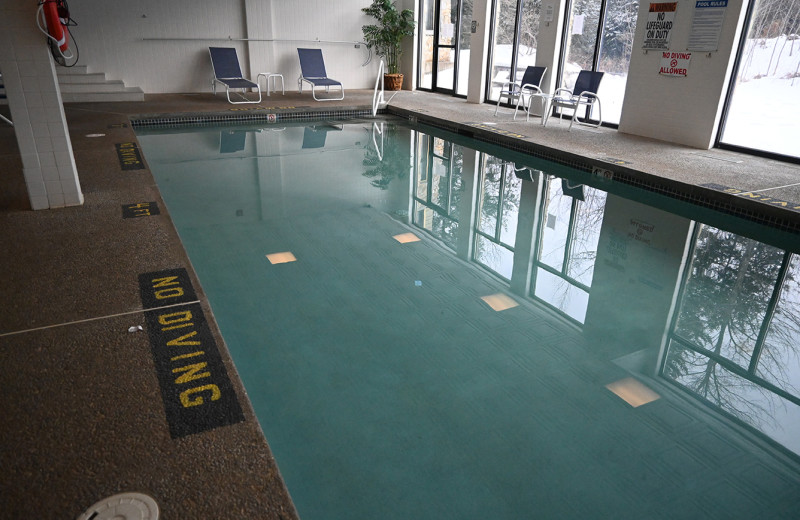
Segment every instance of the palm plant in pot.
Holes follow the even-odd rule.
[[[399,61],[402,54],[402,38],[413,34],[415,27],[413,11],[409,9],[398,11],[395,3],[390,0],[374,0],[370,7],[362,8],[362,12],[373,17],[377,20],[377,24],[363,25],[362,29],[367,47],[386,60],[387,71],[384,77],[385,88],[389,90],[398,90],[402,87],[403,75],[399,73]]]

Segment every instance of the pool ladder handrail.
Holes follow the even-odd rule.
[[[379,161],[382,162],[383,160],[384,136],[384,121],[379,122],[373,122],[372,131],[372,141]],[[376,137],[376,132],[380,137],[380,146],[378,143]]]
[[[2,90],[2,93],[0,93],[0,99],[7,99],[7,95],[5,94],[5,90],[4,83],[2,79],[2,73],[0,73],[0,90]],[[13,128],[14,124],[11,120],[4,116],[5,115],[0,114],[0,120],[12,126]]]
[[[383,60],[380,60],[378,73],[375,84],[373,97],[372,112],[373,117],[376,116],[378,109],[384,109],[392,99],[399,91],[393,93],[391,97],[387,100],[384,95],[384,71],[385,65]]]

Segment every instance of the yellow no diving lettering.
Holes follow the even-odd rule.
[[[180,297],[185,293],[182,287],[178,286],[179,287],[172,287],[165,289],[158,290],[153,293],[157,300]],[[177,276],[170,276],[172,277],[159,278],[152,280],[153,284],[152,287],[155,288],[175,285],[179,284]]]
[[[205,391],[211,391],[211,400],[216,401],[221,397],[221,393],[217,385],[211,384],[189,389],[182,392],[179,396],[182,406],[186,408],[204,404],[203,396],[198,396],[194,399],[190,399],[190,395]]]
[[[181,375],[175,380],[175,384],[183,384],[200,378],[210,377],[210,372],[205,372],[199,373],[199,371],[207,367],[207,362],[198,363],[176,368],[172,370],[172,373],[188,372]]]

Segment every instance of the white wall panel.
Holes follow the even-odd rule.
[[[274,16],[276,21],[275,38],[282,40],[306,40],[275,42],[275,54],[279,71],[283,73],[288,85],[294,86],[300,72],[296,49],[299,47],[322,48],[327,72],[329,76],[342,82],[346,88],[371,88],[377,71],[377,60],[375,59],[366,67],[362,66],[368,56],[366,47],[355,48],[354,44],[340,43],[312,43],[316,40],[341,41],[359,41],[363,39],[362,26],[371,20],[361,13],[360,9],[370,4],[370,0],[342,0],[334,2],[319,0],[307,0],[295,2],[273,2]]]
[[[247,38],[254,40],[273,40],[275,24],[272,6],[273,0],[245,0],[246,10]],[[274,50],[274,43],[267,41],[249,41],[248,45],[250,70],[255,74],[262,72],[278,72],[275,61]]]
[[[239,2],[225,2],[205,0],[174,0],[168,1],[146,0],[134,3],[127,3],[114,0],[86,0],[70,4],[72,17],[80,24],[72,29],[80,51],[80,64],[87,65],[90,71],[105,72],[110,79],[120,79],[130,86],[140,86],[146,93],[161,92],[189,92],[210,89],[210,67],[207,49],[214,42],[200,41],[143,41],[143,38],[184,38],[207,37],[216,38],[241,37],[244,30],[243,12]]]
[[[140,86],[146,93],[209,92],[211,71],[207,48],[214,45],[237,47],[245,76],[267,71],[283,73],[288,88],[294,87],[299,70],[296,48],[300,46],[322,47],[329,75],[343,82],[346,88],[369,88],[378,69],[374,60],[368,67],[361,67],[367,56],[364,46],[358,49],[352,44],[314,43],[309,41],[227,42],[213,39],[245,39],[361,41],[361,26],[369,20],[359,11],[369,0],[341,0],[334,2],[318,0],[141,0],[137,2],[124,2],[117,0],[83,0],[70,3],[72,17],[80,24],[71,29],[80,50],[80,64],[88,66],[90,71],[106,73],[109,79],[123,80],[127,86]],[[144,41],[145,37],[165,40]],[[192,39],[183,41],[168,38]]]

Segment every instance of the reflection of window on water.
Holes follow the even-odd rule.
[[[536,298],[559,310],[574,320],[583,323],[587,308],[606,200],[606,193],[589,187],[571,184],[570,181],[557,178],[546,178],[538,236],[539,241],[536,253],[536,267],[532,284],[532,292]]]
[[[463,154],[460,148],[447,141],[418,132],[415,145],[414,186],[414,208],[413,223],[429,232],[441,240],[451,249],[455,249],[458,229],[458,209],[463,189],[461,170],[462,171]]]
[[[479,197],[478,216],[475,230],[476,234],[474,260],[506,279],[511,279],[522,182],[515,174],[514,164],[485,154],[482,159],[482,179]]]
[[[670,331],[670,343],[662,368],[663,375],[740,420],[761,431],[800,455],[800,315],[800,257],[762,243],[708,226],[698,226],[690,264],[683,283],[675,319]]]

